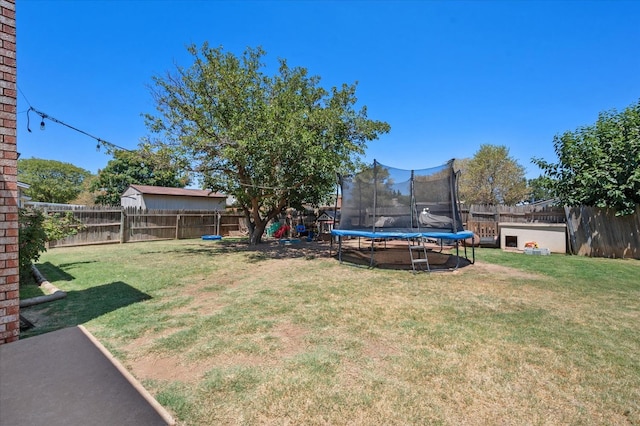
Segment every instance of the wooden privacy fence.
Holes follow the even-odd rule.
[[[539,204],[531,204],[519,206],[491,205],[473,205],[461,208],[461,215],[466,229],[474,232],[480,240],[480,245],[491,246],[498,246],[500,230],[497,224],[501,222],[520,223],[562,223],[566,222],[566,217],[564,209],[562,207]]]
[[[615,210],[592,207],[567,207],[531,205],[513,207],[472,205],[461,211],[467,229],[477,233],[482,244],[499,246],[499,235],[498,222],[566,223],[568,247],[571,253],[585,256],[640,259],[640,206],[636,207],[635,215],[615,216]],[[226,236],[243,234],[247,232],[243,214],[227,212],[206,211],[124,209],[116,207],[65,207],[58,206],[44,208],[49,213],[72,211],[74,215],[85,227],[75,235],[49,243],[49,247],[74,246],[96,244],[121,243],[152,240],[198,238],[203,235],[214,234]]]
[[[473,231],[480,239],[481,244],[491,246],[499,246],[499,230],[498,223],[502,222],[521,223],[567,223],[567,246],[570,253],[585,256],[615,258],[631,258],[640,259],[640,206],[636,207],[635,214],[623,216],[616,216],[614,210],[583,206],[575,207],[565,207],[531,204],[522,206],[507,206],[473,205],[462,209],[462,216],[466,224],[466,229]]]
[[[77,234],[60,240],[50,242],[48,247],[57,247],[117,243],[122,243],[153,240],[199,238],[203,235],[215,234],[225,236],[242,234],[246,228],[244,224],[244,215],[235,213],[206,210],[149,210],[130,208],[98,207],[72,208],[56,207],[44,209],[48,213],[63,213],[67,211],[72,211],[75,218],[83,224],[83,228],[79,230]]]
[[[615,210],[586,206],[566,208],[567,224],[570,251],[574,254],[595,257],[622,258],[631,258],[640,259],[640,204],[633,215],[615,216]]]

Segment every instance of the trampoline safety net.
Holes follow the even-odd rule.
[[[352,177],[341,177],[342,197],[341,218],[338,229],[359,231],[412,233],[419,232],[441,232],[454,233],[464,231],[460,216],[457,193],[457,174],[453,170],[453,159],[441,166],[417,170],[404,170],[383,165],[374,160],[374,164]]]

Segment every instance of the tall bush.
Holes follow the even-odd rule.
[[[636,210],[636,205],[640,204],[640,100],[620,113],[615,110],[600,113],[595,125],[581,127],[572,132],[566,132],[554,138],[554,147],[559,160],[556,164],[537,158],[532,159],[544,172],[549,179],[548,187],[563,204],[571,206],[585,205],[616,209],[618,215],[633,214]]]
[[[37,261],[42,253],[46,251],[46,242],[53,241],[64,238],[71,235],[75,235],[84,226],[81,222],[74,218],[73,214],[70,210],[64,214],[57,213],[53,214],[46,214],[40,209],[21,208],[19,211],[19,270],[21,281],[25,280],[29,275],[31,271],[31,263]]]

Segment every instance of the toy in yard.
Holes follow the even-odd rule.
[[[307,229],[305,225],[303,224],[298,224],[296,227],[296,232],[298,237],[302,238],[303,237],[305,238],[307,242],[310,242],[314,240],[314,235],[315,237],[314,231],[310,229]]]
[[[273,233],[274,238],[279,239],[284,238],[290,229],[291,228],[287,225],[283,225],[277,230]]]
[[[267,229],[267,234],[269,237],[273,237],[275,233],[282,225],[280,222],[273,222]]]

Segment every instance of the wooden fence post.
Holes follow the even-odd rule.
[[[126,218],[125,210],[123,207],[121,210],[120,231],[120,243],[122,244],[126,242],[125,238],[126,236],[125,227],[126,229],[126,222],[125,218]]]
[[[178,240],[179,238],[179,225],[181,217],[180,213],[179,215],[178,213],[176,216],[175,234],[175,239]]]

